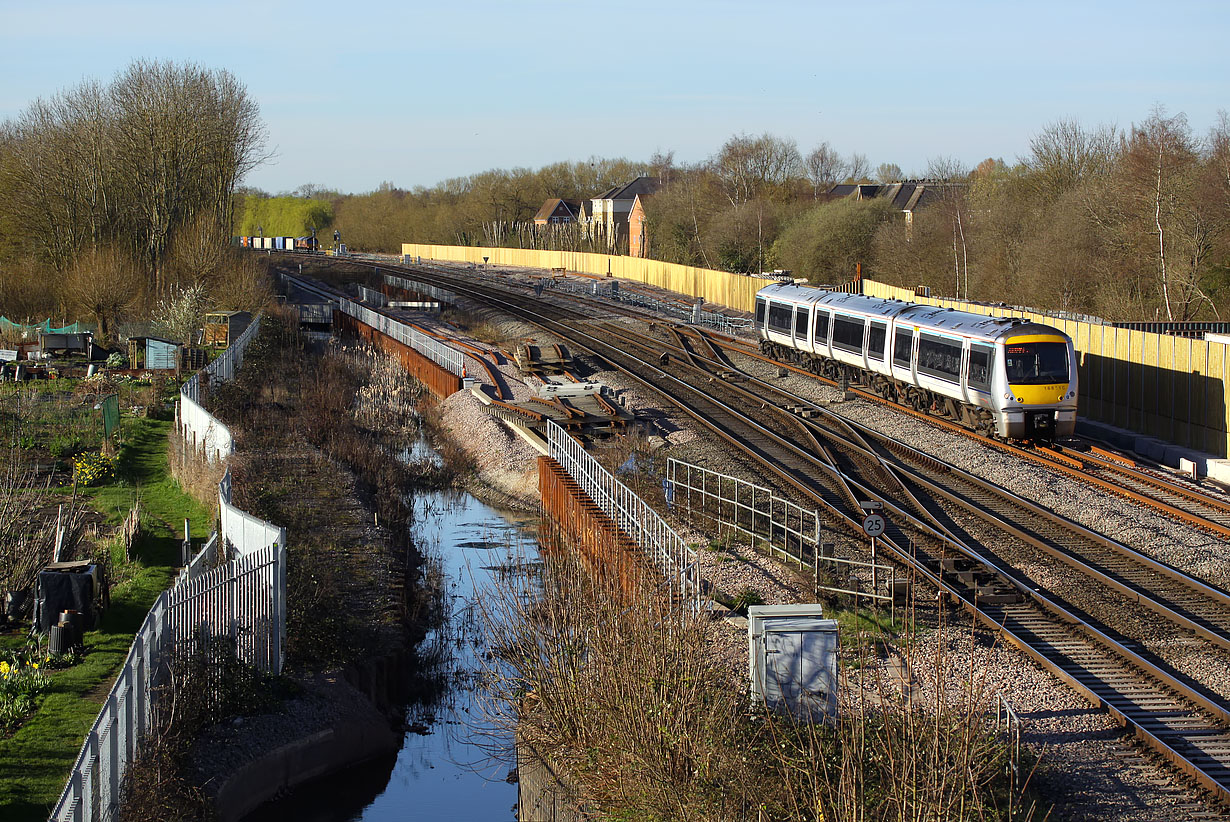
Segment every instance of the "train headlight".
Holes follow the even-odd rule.
[[[1023,402],[1023,399],[1019,397],[1017,397],[1015,398],[1016,402],[1021,403]]]
[[[1011,394],[1007,393],[1003,396],[1005,400],[1011,400],[1012,398]]]

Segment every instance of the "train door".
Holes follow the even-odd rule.
[[[795,318],[793,332],[793,344],[796,349],[803,350],[810,350],[808,343],[808,337],[810,312],[807,306],[800,305],[795,307]]]

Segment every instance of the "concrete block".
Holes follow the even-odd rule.
[[[1206,475],[1210,479],[1228,486],[1230,486],[1230,460],[1226,459],[1210,459],[1206,461]]]
[[[1160,462],[1163,456],[1165,444],[1161,441],[1151,437],[1137,437],[1133,443],[1132,450],[1145,458]]]
[[[1204,466],[1210,455],[1206,454],[1182,446],[1167,445],[1164,449],[1162,463],[1173,468],[1182,468],[1183,461],[1188,461],[1194,465],[1198,476],[1207,473]]]

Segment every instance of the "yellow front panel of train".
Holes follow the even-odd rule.
[[[1026,405],[1041,405],[1052,404],[1062,401],[1069,390],[1069,383],[1032,385],[1010,385],[1009,389],[1014,399]]]

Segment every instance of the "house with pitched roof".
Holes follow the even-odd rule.
[[[629,253],[635,256],[644,256],[647,250],[645,239],[643,199],[655,193],[661,188],[661,181],[656,177],[641,176],[627,184],[614,187],[591,199],[588,220],[589,230],[595,239],[604,239],[610,253]],[[631,216],[639,201],[640,206],[636,232],[638,236],[635,243],[638,252],[631,251],[634,244],[632,235]]]
[[[912,229],[914,215],[917,210],[930,204],[941,198],[944,194],[964,184],[939,181],[919,180],[913,180],[884,184],[836,184],[825,195],[830,200],[849,198],[858,200],[873,199],[889,199],[895,208],[904,213],[907,229]]]
[[[578,222],[581,209],[581,201],[557,198],[547,199],[532,220],[536,226],[559,225],[564,225]]]

